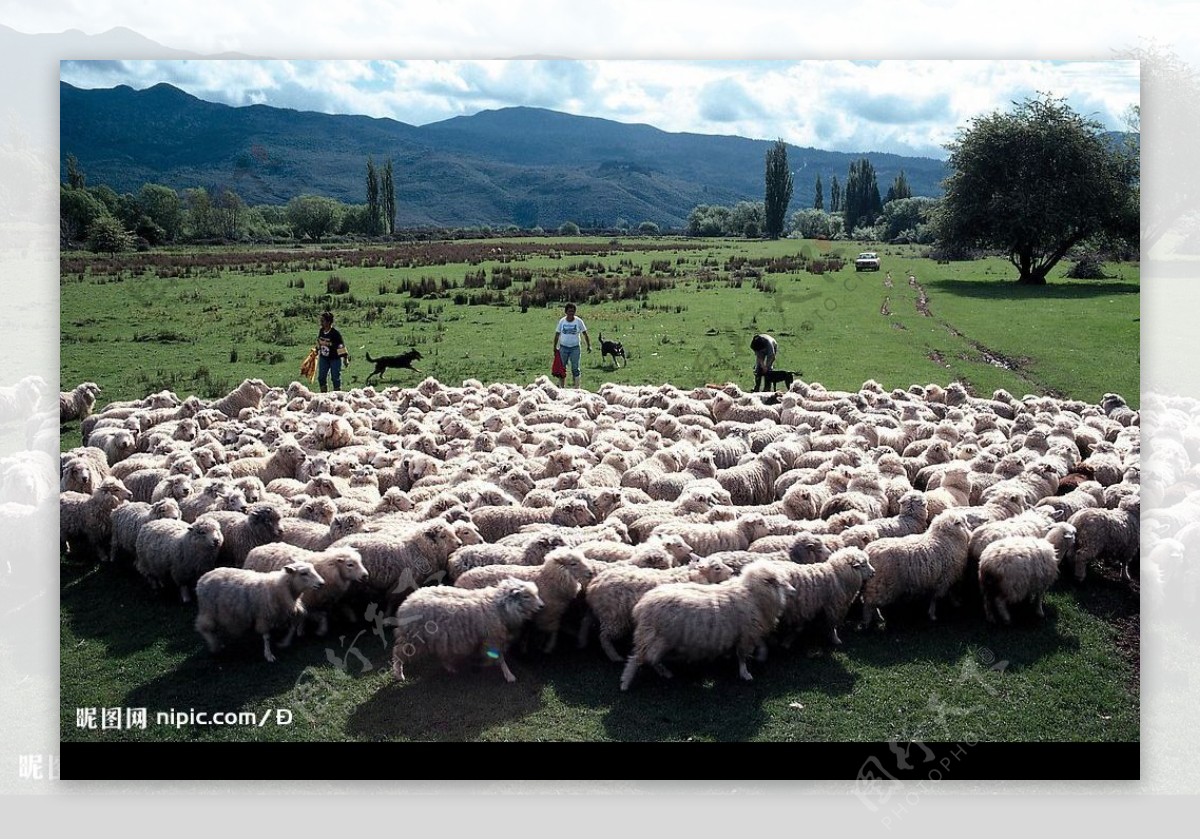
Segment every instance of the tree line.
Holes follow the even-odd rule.
[[[303,195],[292,198],[286,205],[247,205],[232,187],[225,186],[189,188],[179,191],[163,184],[146,183],[135,193],[119,194],[106,184],[89,185],[76,157],[69,153],[65,160],[65,180],[60,186],[60,242],[65,248],[81,244],[98,252],[118,252],[146,246],[251,239],[295,238],[316,240],[336,235],[371,237],[395,233],[396,203],[392,160],[379,167],[369,157],[366,166],[366,203],[348,204],[325,196]]]

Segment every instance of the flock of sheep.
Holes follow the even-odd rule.
[[[783,395],[746,394],[733,384],[692,389],[603,385],[597,393],[559,388],[543,377],[531,385],[466,383],[453,388],[428,378],[416,387],[315,394],[299,382],[280,389],[249,379],[224,398],[210,401],[163,392],[93,412],[99,388],[87,382],[60,397],[61,420],[81,420],[84,446],[61,454],[60,537],[62,552],[81,560],[131,561],[149,585],[197,602],[196,630],[214,652],[239,635],[258,634],[266,660],[314,623],[317,636],[372,602],[383,607],[394,630],[393,671],[402,680],[408,663],[431,656],[450,669],[474,661],[492,661],[513,681],[504,653],[521,637],[551,655],[564,629],[584,648],[595,634],[602,653],[625,666],[619,685],[626,690],[643,663],[669,677],[664,661],[735,656],[740,677],[750,680],[748,661],[818,625],[833,645],[855,604],[868,627],[894,604],[918,599],[934,621],[939,600],[973,598],[989,620],[1007,622],[1028,605],[1041,617],[1043,597],[1063,569],[1082,583],[1089,568],[1108,560],[1126,579],[1140,549],[1140,416],[1112,393],[1098,405],[1041,396],[975,398],[959,383],[887,391],[871,380],[852,393],[798,381]]]

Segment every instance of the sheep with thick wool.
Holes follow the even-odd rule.
[[[438,579],[446,574],[449,557],[461,546],[461,541],[449,523],[441,519],[435,519],[406,529],[355,533],[337,541],[329,547],[352,547],[359,551],[370,578],[363,583],[372,596],[384,598],[388,613],[411,590],[432,579]]]
[[[505,680],[510,683],[517,681],[504,659],[508,648],[525,623],[543,607],[536,585],[531,582],[509,578],[492,587],[476,590],[442,586],[426,587],[411,594],[395,612],[396,625],[392,662],[393,674],[400,680],[405,680],[405,664],[426,656],[437,657],[446,669],[453,672],[460,662],[482,656],[497,661]]]
[[[1116,509],[1087,508],[1073,515],[1068,521],[1076,530],[1074,569],[1076,580],[1081,582],[1086,578],[1087,565],[1106,556],[1120,562],[1122,577],[1126,580],[1130,579],[1129,566],[1138,556],[1140,549],[1140,496],[1131,495],[1121,500]]]
[[[753,680],[746,663],[750,655],[764,646],[766,638],[775,628],[792,588],[781,576],[779,563],[764,560],[751,564],[737,577],[718,584],[674,583],[657,587],[643,595],[633,609],[634,629],[633,648],[622,674],[621,689],[627,691],[640,665],[649,663],[661,676],[670,678],[671,674],[662,663],[663,658],[672,654],[691,660],[714,658],[730,652],[735,653],[739,676],[745,680]]]
[[[722,551],[746,550],[752,542],[768,535],[770,531],[767,521],[761,514],[751,513],[738,520],[713,523],[668,522],[655,527],[650,536],[669,535],[673,534],[680,537],[691,546],[694,553],[702,557]]]
[[[609,563],[625,563],[643,567],[664,569],[686,564],[695,556],[689,544],[677,535],[661,535],[650,539],[636,546],[608,540],[598,540],[580,544],[577,548],[587,558]]]
[[[191,524],[172,518],[147,522],[139,529],[135,545],[135,568],[156,591],[171,583],[178,588],[182,601],[186,603],[191,601],[191,589],[202,575],[217,566],[218,556],[224,540],[219,522],[201,519]]]
[[[223,538],[218,565],[242,567],[250,550],[258,546],[282,540],[281,512],[270,503],[260,502],[247,507],[245,512],[229,511],[210,511],[197,518],[197,522],[208,520],[219,523]]]
[[[828,631],[830,642],[835,645],[842,644],[836,628],[845,620],[853,602],[864,585],[875,573],[866,552],[857,547],[847,547],[834,552],[826,562],[802,565],[786,562],[779,562],[781,578],[792,587],[779,623],[781,631],[796,633],[815,620],[822,619]]]
[[[281,517],[280,522],[281,536],[279,541],[315,552],[324,550],[337,541],[361,530],[367,522],[367,517],[357,512],[336,513],[327,524],[301,519],[297,517]]]
[[[120,555],[134,556],[136,549],[137,535],[145,523],[162,519],[171,519],[178,520],[182,518],[179,504],[173,499],[164,499],[154,503],[138,502],[129,502],[114,509],[111,516],[111,543],[108,561],[116,561]]]
[[[273,631],[286,627],[286,636],[279,642],[280,648],[289,646],[304,615],[303,594],[323,587],[324,580],[310,563],[295,561],[276,571],[258,571],[240,568],[219,568],[211,570],[200,577],[196,585],[198,613],[194,626],[214,654],[230,640],[252,631],[262,637],[264,658],[270,663],[277,659],[271,649],[270,638]]]
[[[540,566],[503,565],[485,566],[468,570],[455,580],[454,586],[466,589],[480,589],[495,586],[505,579],[512,578],[534,582],[544,606],[533,619],[533,626],[548,637],[542,651],[549,654],[555,648],[562,618],[570,605],[592,578],[592,571],[582,555],[573,549],[561,548],[550,552]]]
[[[474,509],[470,518],[488,543],[494,543],[505,537],[519,532],[523,527],[533,524],[549,524],[576,527],[596,524],[596,520],[586,501],[580,498],[562,498],[549,508],[531,508],[523,506],[484,506]]]
[[[227,395],[213,403],[211,407],[230,418],[237,418],[244,408],[259,408],[263,397],[271,390],[262,379],[246,379]]]
[[[733,570],[715,559],[707,558],[690,564],[668,569],[655,569],[620,563],[614,564],[599,570],[588,585],[585,597],[589,610],[589,618],[581,630],[580,647],[585,646],[587,639],[587,628],[593,620],[598,624],[600,645],[608,657],[616,663],[624,660],[612,643],[628,634],[633,626],[633,609],[642,596],[656,587],[670,583],[694,582],[699,583],[718,583],[733,577]]]
[[[78,385],[69,392],[60,392],[60,424],[87,418],[93,411],[97,397],[102,393],[102,389],[95,382],[85,382]]]
[[[763,452],[732,468],[717,470],[715,477],[716,482],[729,492],[733,505],[770,505],[774,500],[774,484],[784,470],[784,464],[777,454],[770,452]]]
[[[852,526],[840,532],[842,545],[862,548],[877,539],[901,537],[920,533],[927,529],[929,518],[929,511],[925,494],[915,490],[911,490],[902,496],[899,503],[899,514],[893,517],[875,519],[864,524]]]
[[[112,532],[111,516],[114,511],[129,500],[130,494],[121,481],[111,476],[102,481],[93,493],[89,495],[70,491],[59,493],[60,547],[61,552],[83,557],[89,551],[95,560],[103,560],[107,555]]]
[[[317,636],[325,636],[328,630],[329,613],[345,595],[353,582],[367,580],[368,573],[357,550],[345,547],[316,552],[283,543],[272,543],[253,548],[247,556],[244,568],[262,572],[278,571],[296,562],[310,563],[325,583],[321,587],[305,591],[300,598],[305,609],[297,631],[303,633],[303,619],[315,619],[318,623]]]
[[[232,478],[239,479],[250,476],[258,477],[265,485],[276,479],[284,478],[299,479],[299,471],[307,458],[306,452],[295,440],[285,439],[270,455],[240,458],[230,461],[228,465]]]
[[[973,530],[969,543],[968,562],[973,565],[978,563],[985,549],[995,541],[1010,537],[1043,537],[1056,521],[1056,514],[1051,508],[1033,508],[1007,519],[985,524]]]
[[[451,581],[455,581],[466,572],[478,568],[502,565],[531,567],[542,565],[551,552],[566,547],[567,543],[561,534],[554,532],[539,533],[522,546],[507,545],[490,543],[466,544],[457,549],[447,562],[447,571]]]
[[[864,585],[862,592],[864,626],[869,627],[876,618],[883,620],[880,608],[907,597],[929,598],[928,613],[930,620],[936,620],[936,603],[961,577],[966,567],[971,526],[967,518],[957,510],[952,509],[935,518],[926,532],[904,537],[882,539],[868,544],[865,550],[876,574]]]
[[[980,558],[978,575],[986,619],[995,623],[997,616],[1007,625],[1011,620],[1009,608],[1023,602],[1033,601],[1037,617],[1044,617],[1042,601],[1044,595],[1058,578],[1061,565],[1070,558],[1075,549],[1076,529],[1068,523],[1056,523],[1043,537],[1023,536],[1011,536],[994,541],[985,548]]]
[[[1050,507],[1057,512],[1059,521],[1069,521],[1070,517],[1084,509],[1104,507],[1103,485],[1093,480],[1085,480],[1069,491],[1059,495],[1048,496],[1037,501],[1036,507]],[[1060,482],[1060,493],[1063,486]]]

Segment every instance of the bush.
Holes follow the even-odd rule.
[[[1085,279],[1089,280],[1108,279],[1109,275],[1105,274],[1103,264],[1099,256],[1094,253],[1088,253],[1081,256],[1067,272],[1065,276],[1072,279]]]
[[[659,225],[651,221],[643,221],[638,226],[637,230],[641,235],[655,236],[659,235],[660,231]]]
[[[562,224],[558,229],[559,235],[566,236],[576,236],[580,234],[580,229],[578,225],[570,220]]]
[[[327,281],[327,294],[344,294],[350,292],[350,285],[348,281],[335,274],[330,276]]]
[[[120,253],[134,250],[136,243],[135,237],[124,229],[120,222],[111,216],[99,216],[89,225],[87,235],[89,249],[94,252],[101,253]]]

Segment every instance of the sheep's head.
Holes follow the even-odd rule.
[[[193,539],[210,548],[214,553],[220,549],[224,542],[224,537],[218,522],[210,519],[199,519],[188,527],[189,534]]]
[[[506,578],[497,585],[499,592],[499,600],[498,605],[507,625],[515,628],[544,607],[544,603],[540,597],[536,585],[530,581],[524,581],[514,578]]]
[[[285,566],[283,570],[286,577],[290,579],[291,591],[300,592],[319,589],[323,586],[324,580],[310,562],[296,561]]]
[[[369,579],[369,573],[363,564],[360,552],[352,547],[342,547],[331,551],[330,556],[334,558],[338,572],[343,580],[362,581]]]

